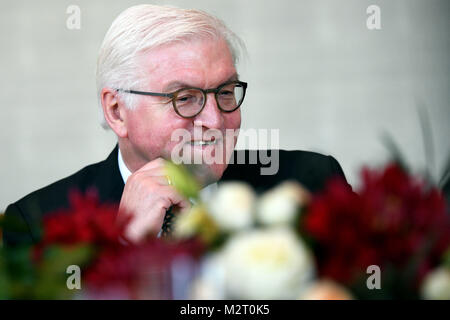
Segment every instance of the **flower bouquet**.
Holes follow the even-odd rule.
[[[84,194],[74,191],[70,196],[71,207],[66,210],[61,210],[48,215],[44,219],[42,229],[42,240],[36,245],[30,245],[0,248],[0,299],[168,299],[182,297],[175,294],[182,294],[184,289],[179,286],[191,279],[189,271],[203,249],[202,244],[193,240],[172,243],[151,235],[138,245],[128,242],[124,234],[124,229],[130,219],[118,223],[116,218],[118,209],[116,205],[100,204],[94,191]],[[183,269],[184,278],[173,268]],[[3,225],[12,223],[3,221]]]
[[[207,253],[203,260],[203,268],[193,286],[192,297],[203,299],[211,298],[266,299],[341,299],[450,298],[450,217],[446,210],[445,200],[439,191],[418,178],[411,176],[397,164],[391,164],[380,170],[364,169],[362,173],[363,184],[360,190],[353,192],[345,181],[332,179],[322,193],[312,195],[299,184],[289,180],[258,197],[249,186],[238,182],[223,184],[209,202],[194,206],[190,212],[179,217],[175,224],[175,236],[179,239],[198,239],[206,245]]]
[[[393,163],[380,170],[363,169],[361,188],[355,192],[343,181],[333,178],[322,192],[313,195],[295,181],[287,181],[262,194],[256,194],[251,187],[240,182],[224,182],[207,202],[200,201],[198,184],[184,167],[168,163],[167,174],[178,191],[196,203],[186,212],[179,213],[174,222],[172,236],[159,238],[152,234],[139,244],[128,243],[123,231],[128,221],[116,222],[117,206],[98,203],[95,193],[71,195],[71,208],[54,213],[44,219],[42,240],[39,245],[1,249],[0,270],[0,298],[91,299],[392,299],[417,298],[450,299],[450,218],[443,194],[425,181],[411,175],[399,165]]]

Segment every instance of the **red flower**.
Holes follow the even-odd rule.
[[[84,242],[99,245],[117,245],[120,238],[123,238],[125,224],[118,224],[116,220],[117,212],[117,206],[110,204],[100,204],[97,195],[93,192],[83,195],[75,191],[70,193],[69,198],[71,207],[68,209],[60,210],[54,213],[44,217],[44,232],[42,245],[55,244],[75,244]]]
[[[420,262],[417,267],[416,280],[420,281],[427,270],[438,263],[443,254],[450,246],[450,217],[446,214],[445,201],[439,191],[410,176],[396,164],[388,165],[382,172],[364,169],[362,173],[363,185],[358,194],[349,189],[344,181],[334,179],[329,182],[325,191],[314,198],[307,212],[303,226],[308,234],[315,240],[319,247],[318,258],[319,271],[322,275],[350,285],[361,273],[365,273],[367,266],[374,264],[378,265],[389,264],[401,269],[411,262],[414,257],[418,257]]]
[[[95,193],[91,192],[83,195],[78,192],[72,192],[69,196],[71,205],[69,209],[60,210],[44,218],[44,232],[42,241],[34,250],[36,262],[48,245],[71,245],[84,244],[91,245],[95,250],[94,255],[90,263],[82,272],[86,287],[96,294],[91,298],[109,298],[103,295],[112,291],[110,298],[130,298],[151,297],[151,294],[139,292],[139,290],[156,290],[155,293],[160,296],[169,297],[171,293],[160,292],[158,288],[169,276],[175,260],[181,256],[189,257],[191,259],[197,258],[203,249],[200,243],[193,241],[178,243],[173,243],[156,238],[149,238],[142,243],[137,245],[127,242],[123,232],[131,217],[118,224],[116,219],[118,206],[108,204],[100,204]]]
[[[119,250],[107,250],[103,251],[92,266],[87,270],[84,278],[91,292],[98,292],[103,293],[119,288],[126,293],[123,298],[133,299],[140,298],[172,298],[171,285],[175,275],[173,267],[178,258],[183,259],[183,272],[189,271],[194,272],[195,265],[194,261],[198,258],[203,250],[203,246],[198,241],[191,241],[180,243],[167,242],[158,238],[152,238],[141,244],[124,246]]]

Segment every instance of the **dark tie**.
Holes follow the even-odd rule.
[[[172,212],[172,207],[170,207],[167,211],[165,217],[164,216],[164,221],[162,227],[162,234],[160,234],[164,237],[170,236],[172,230],[174,214]]]

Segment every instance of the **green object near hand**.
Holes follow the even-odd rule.
[[[199,183],[191,172],[185,166],[180,164],[176,164],[170,161],[166,161],[165,172],[167,176],[170,180],[172,184],[180,194],[188,199],[199,199],[199,192],[201,188]]]

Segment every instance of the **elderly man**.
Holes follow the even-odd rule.
[[[42,216],[69,205],[68,194],[73,188],[83,192],[95,189],[101,201],[119,204],[118,218],[125,214],[132,214],[132,219],[126,231],[129,240],[138,241],[149,232],[158,233],[162,226],[167,210],[177,212],[190,205],[188,200],[180,196],[165,175],[163,170],[165,161],[173,157],[177,149],[190,160],[198,156],[208,179],[203,180],[205,194],[216,186],[217,181],[242,179],[262,191],[286,179],[296,179],[312,191],[321,190],[328,178],[334,175],[344,176],[341,168],[334,158],[303,151],[271,151],[279,156],[279,169],[274,175],[260,175],[261,163],[236,163],[228,165],[237,139],[237,134],[227,134],[237,132],[241,124],[240,106],[244,100],[247,84],[239,80],[236,64],[241,42],[219,19],[200,11],[148,5],[130,7],[116,18],[106,35],[98,55],[97,76],[98,95],[104,118],[104,127],[109,128],[117,135],[118,145],[106,160],[86,167],[74,174],[28,195],[7,208],[6,215],[22,222],[26,227],[25,231],[4,230],[5,244],[14,244],[38,240],[38,227]],[[174,137],[174,133],[181,130],[185,135]],[[251,159],[250,152],[244,152],[244,158]],[[215,161],[206,161],[208,156],[214,155]]]

